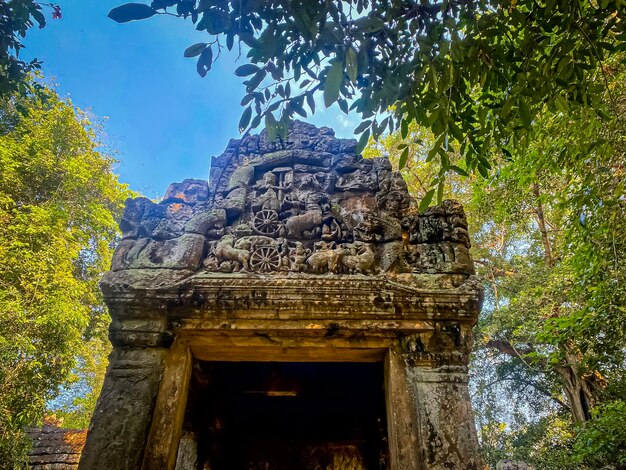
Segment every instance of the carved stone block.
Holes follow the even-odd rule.
[[[174,183],[170,184],[164,196],[164,201],[170,201],[168,200],[184,202],[188,204],[195,204],[199,202],[206,201],[208,197],[208,184],[206,180],[192,179],[187,179],[180,183]]]
[[[183,230],[188,233],[193,233],[205,236],[209,234],[210,230],[214,234],[221,230],[222,232],[220,236],[223,235],[223,230],[226,223],[226,213],[225,209],[214,209],[212,210],[202,211],[195,214],[186,224]]]
[[[182,269],[194,271],[198,269],[205,253],[206,238],[200,235],[189,233],[176,238],[167,240],[155,240],[145,239],[134,240],[123,243],[122,247],[117,250],[114,256],[114,270],[125,269],[163,268],[172,269]]]

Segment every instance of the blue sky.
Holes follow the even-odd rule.
[[[58,0],[63,12],[62,20],[50,20],[44,30],[30,29],[25,42],[27,49],[22,53],[25,58],[36,57],[44,62],[43,69],[47,78],[55,81],[62,96],[69,96],[78,107],[91,110],[96,116],[106,117],[106,142],[118,152],[119,164],[116,169],[122,181],[151,198],[160,198],[169,183],[187,178],[207,178],[210,157],[223,151],[229,139],[240,135],[237,127],[242,109],[239,104],[245,92],[240,79],[233,75],[234,68],[245,62],[244,56],[236,63],[236,54],[224,54],[204,79],[196,74],[194,59],[183,59],[183,50],[193,43],[205,41],[208,36],[196,31],[190,21],[162,16],[126,24],[117,24],[106,17],[109,9],[126,2],[122,0]],[[318,113],[308,121],[334,128],[338,137],[353,137],[352,131],[358,123],[356,115],[346,116],[335,106],[326,111],[318,102]]]

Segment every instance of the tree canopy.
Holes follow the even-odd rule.
[[[327,107],[335,103],[347,114],[351,109],[361,115],[359,150],[364,148],[369,138],[398,128],[405,136],[411,123],[430,129],[435,137],[428,158],[439,158],[442,173],[476,171],[486,176],[492,168],[494,151],[506,155],[524,143],[535,116],[543,109],[591,108],[601,117],[608,116],[602,81],[607,57],[626,48],[624,6],[621,1],[597,0],[385,0],[301,1],[287,0],[155,0],[149,4],[127,3],[111,10],[109,17],[118,22],[146,19],[161,13],[191,20],[195,28],[208,34],[207,42],[192,45],[184,51],[185,57],[197,57],[197,72],[204,77],[223,49],[237,49],[248,58],[234,73],[246,78],[240,129],[256,128],[263,120],[271,136],[285,136],[291,117],[315,112],[315,94],[322,94]],[[458,165],[451,164],[449,154],[457,150],[464,158]],[[407,161],[406,151],[399,166]]]
[[[626,206],[624,202],[625,134],[611,124],[624,118],[624,65],[609,62],[605,93],[614,95],[618,103],[607,120],[588,107],[562,112],[543,111],[536,116],[527,146],[508,155],[491,155],[500,170],[487,178],[477,175],[448,177],[443,195],[463,201],[473,237],[472,255],[487,292],[484,310],[475,333],[475,350],[472,365],[473,400],[485,459],[493,465],[501,458],[521,459],[543,469],[625,468],[626,462],[626,433],[622,424],[626,418],[626,374],[624,370],[626,335],[624,276]],[[416,196],[426,198],[439,167],[427,156],[435,136],[428,129],[411,126],[405,139],[398,133],[387,135],[366,149],[365,156],[388,155],[398,164],[404,151],[397,149],[403,142],[408,147],[408,160],[403,172]],[[458,153],[449,155],[453,164],[464,158]]]
[[[59,19],[62,15],[60,7],[52,3],[46,3],[33,0],[10,0],[0,2],[0,97],[5,98],[18,90],[24,94],[28,85],[33,83],[26,79],[28,74],[41,67],[41,63],[36,59],[27,62],[20,58],[20,51],[24,48],[22,40],[26,35],[28,30],[36,24],[40,28],[44,28],[46,24],[46,17],[43,10],[49,7],[52,19]]]
[[[206,42],[190,45],[183,53],[196,61],[197,74],[204,77],[225,48],[246,57],[234,73],[243,78],[241,132],[265,125],[271,137],[284,138],[290,119],[314,113],[317,94],[326,105],[359,114],[359,148],[367,154],[389,154],[422,200],[421,209],[448,195],[464,202],[474,237],[473,255],[487,290],[485,310],[476,332],[472,385],[483,451],[490,464],[505,456],[523,459],[549,470],[626,466],[626,376],[624,372],[626,327],[624,169],[625,51],[624,4],[621,0],[342,0],[154,0],[150,4],[132,3],[114,8],[108,16],[119,23],[165,15],[183,18],[208,35]],[[14,458],[22,427],[40,419],[47,401],[79,373],[97,382],[93,358],[84,348],[104,354],[104,315],[95,281],[97,272],[105,269],[115,231],[113,220],[126,193],[111,174],[112,159],[98,149],[96,136],[86,117],[51,91],[19,97],[14,94],[0,104],[0,434],[0,460]],[[41,18],[41,4],[28,0],[0,3],[0,46],[1,96],[21,87],[24,73],[38,64],[19,61],[20,37]],[[78,394],[78,409],[92,397]]]
[[[0,463],[0,468],[17,468],[29,443],[24,440],[24,427],[38,424],[50,402],[62,387],[82,377],[86,389],[77,395],[78,400],[89,401],[91,385],[97,385],[94,361],[104,364],[108,346],[106,331],[108,320],[97,283],[100,273],[108,268],[117,231],[116,220],[129,193],[112,172],[114,159],[99,145],[97,123],[91,122],[88,115],[75,108],[69,100],[60,99],[54,91],[43,87],[33,94],[16,95],[0,103]],[[91,411],[87,405],[83,413],[89,416]]]

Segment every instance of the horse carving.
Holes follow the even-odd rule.
[[[223,261],[233,261],[241,266],[243,271],[249,271],[249,264],[250,252],[245,249],[239,249],[234,247],[234,237],[231,235],[226,235],[218,242],[214,249],[214,254],[221,264]]]

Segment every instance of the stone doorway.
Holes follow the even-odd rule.
[[[285,470],[298,468],[304,470],[376,470],[389,468],[383,363],[269,362],[218,362],[194,361],[177,468],[181,470],[209,468],[213,470]]]

